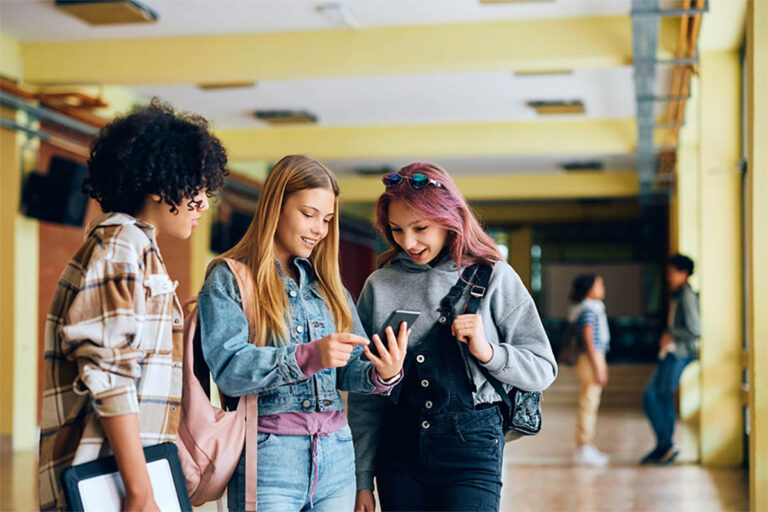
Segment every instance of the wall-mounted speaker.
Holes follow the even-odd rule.
[[[48,173],[31,172],[27,177],[22,195],[22,213],[29,217],[45,221],[74,226],[82,226],[88,205],[88,198],[82,191],[83,182],[88,168],[83,164],[64,158],[54,156],[50,161]]]
[[[253,218],[252,214],[245,213],[238,210],[232,210],[230,214],[226,216],[226,219],[219,218],[214,221],[211,232],[210,247],[211,251],[220,254],[233,247],[245,234]]]

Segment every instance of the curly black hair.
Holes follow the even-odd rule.
[[[83,192],[96,200],[104,212],[121,212],[136,216],[149,194],[158,194],[170,207],[170,211],[174,213],[185,198],[189,200],[188,208],[194,207],[191,200],[204,189],[209,197],[213,196],[228,174],[226,152],[218,138],[210,133],[208,122],[196,114],[176,111],[168,104],[154,97],[149,105],[136,107],[126,114],[117,117],[102,129],[92,142]]]

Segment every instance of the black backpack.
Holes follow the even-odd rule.
[[[477,365],[480,371],[494,388],[503,401],[500,406],[503,419],[503,427],[506,441],[516,440],[524,436],[530,436],[538,434],[541,430],[542,422],[542,411],[541,406],[542,394],[538,391],[524,391],[513,387],[508,393],[502,384],[482,365]],[[466,285],[467,277],[474,271],[470,293],[470,298],[465,311],[466,314],[476,314],[487,289],[493,267],[486,264],[476,264],[466,268],[462,277],[456,285],[462,284],[462,290]],[[461,344],[465,353],[465,357],[473,357],[469,351],[466,344]]]
[[[569,322],[566,327],[562,335],[561,344],[558,356],[558,362],[567,366],[574,366],[582,350],[582,346],[578,330],[574,322]]]

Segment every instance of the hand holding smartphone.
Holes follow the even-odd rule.
[[[395,336],[397,336],[402,322],[406,322],[408,328],[410,329],[419,317],[421,313],[417,311],[397,310],[393,310],[390,314],[386,321],[385,321],[379,334],[379,335],[386,348],[388,341],[386,334],[386,328],[391,327]],[[374,354],[378,356],[378,352],[373,342],[369,347]]]

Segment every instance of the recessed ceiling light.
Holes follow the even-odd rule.
[[[485,4],[500,4],[509,3],[514,4],[539,2],[552,2],[555,0],[480,0],[480,3]]]
[[[318,119],[316,115],[305,110],[256,110],[253,115],[258,119],[273,125],[310,123],[316,123]]]
[[[537,113],[541,115],[562,114],[581,114],[585,112],[584,104],[581,100],[564,101],[560,100],[555,100],[551,101],[531,101],[527,102],[527,105],[535,109]]]
[[[146,6],[135,0],[56,0],[55,6],[91,25],[103,25],[157,22],[157,14]]]
[[[360,24],[355,15],[353,10],[346,4],[342,3],[327,3],[316,6],[316,10],[335,26],[356,29],[360,28]]]
[[[530,70],[514,71],[513,74],[518,77],[531,77],[540,76],[563,75],[569,75],[573,74],[573,71],[564,69],[562,70],[552,69],[554,70]]]
[[[570,171],[593,170],[604,170],[604,162],[599,160],[591,160],[587,161],[575,161],[565,162],[560,165],[565,170]]]
[[[217,90],[226,89],[245,88],[249,88],[254,87],[258,84],[254,81],[243,81],[241,82],[216,82],[198,83],[197,85],[199,89],[206,90]]]

